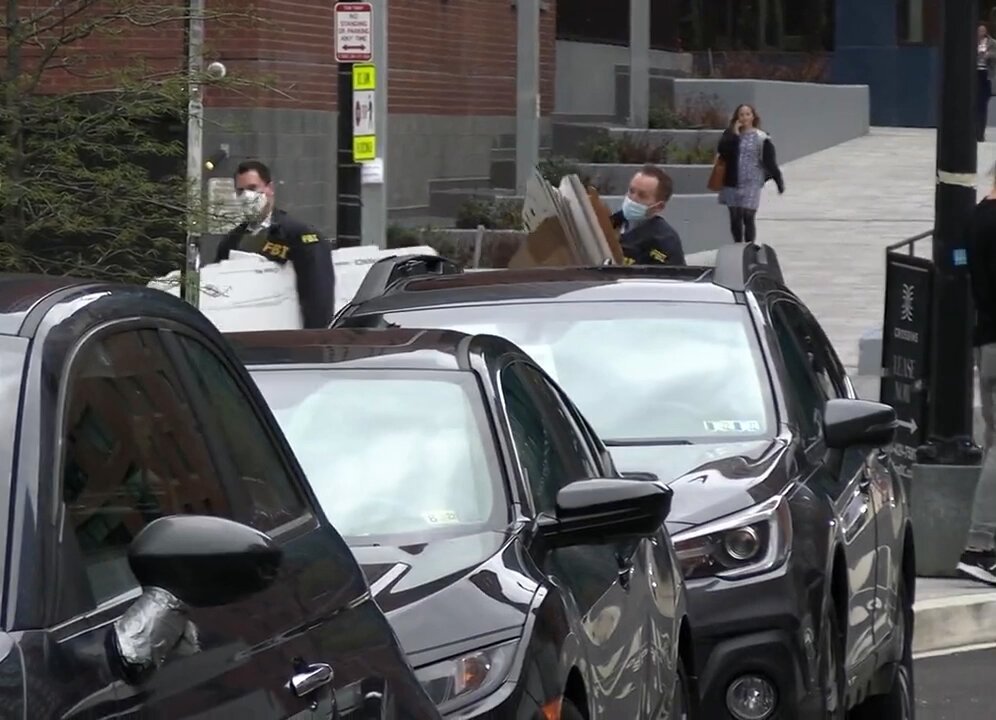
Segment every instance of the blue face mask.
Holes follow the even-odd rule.
[[[648,219],[647,214],[649,209],[648,206],[635,202],[628,196],[623,199],[622,210],[623,216],[628,223],[635,224],[644,221]]]

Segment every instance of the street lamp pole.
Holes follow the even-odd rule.
[[[933,252],[935,272],[930,361],[929,416],[927,444],[918,451],[918,460],[922,463],[953,465],[978,464],[981,453],[972,436],[974,394],[973,389],[972,329],[974,317],[967,266],[966,247],[968,226],[976,201],[977,149],[974,122],[976,3],[963,0],[946,0],[942,3],[943,31],[941,62],[941,104],[937,138],[937,174]]]
[[[188,204],[186,227],[185,265],[181,280],[180,296],[195,307],[199,305],[200,294],[199,281],[200,259],[200,243],[204,229],[202,225],[206,216],[203,207],[203,91],[200,83],[203,73],[204,19],[205,0],[188,0],[188,63],[187,162]]]
[[[630,55],[629,82],[630,87],[629,126],[640,130],[648,127],[649,111],[649,78],[651,7],[650,0],[630,0]]]

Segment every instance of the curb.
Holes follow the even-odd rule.
[[[913,647],[914,656],[922,654],[996,642],[996,591],[931,598],[916,602],[914,606],[915,620]]]

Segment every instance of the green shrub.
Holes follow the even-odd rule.
[[[630,135],[624,135],[620,137],[605,138],[589,143],[583,147],[582,152],[588,162],[595,164],[638,164],[649,163],[662,164],[667,162],[671,145],[669,141],[654,143],[645,138],[640,138]]]
[[[707,146],[704,147],[698,144],[693,147],[688,148],[682,147],[676,148],[669,156],[668,161],[670,164],[683,165],[690,165],[697,164],[710,165],[714,162],[715,156],[715,149]]]
[[[522,201],[507,198],[493,199],[477,197],[466,201],[460,208],[457,215],[455,226],[460,229],[475,229],[482,224],[486,229],[505,229],[514,230],[522,228]]]
[[[723,110],[717,97],[700,94],[680,108],[665,106],[658,106],[650,110],[648,125],[650,129],[725,129],[729,123],[729,119]]]

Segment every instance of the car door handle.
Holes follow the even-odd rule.
[[[289,685],[297,697],[305,697],[320,688],[329,684],[333,680],[334,674],[332,667],[324,663],[315,663],[306,666],[292,676]]]

